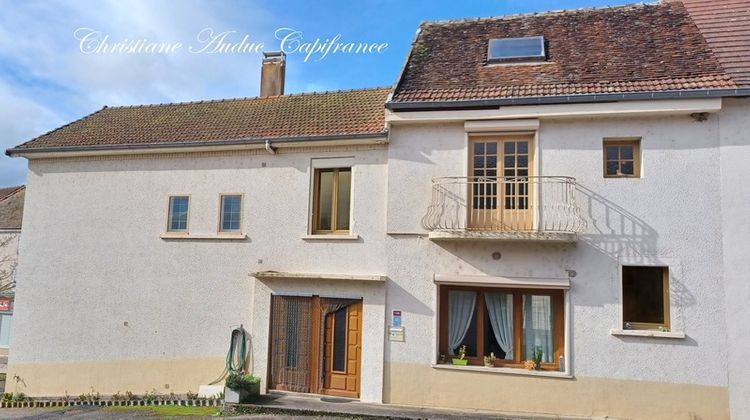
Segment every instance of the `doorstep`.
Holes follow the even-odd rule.
[[[424,408],[419,407],[382,404],[363,403],[353,399],[331,397],[317,395],[272,391],[268,394],[263,395],[255,402],[251,404],[226,404],[223,414],[233,415],[252,414],[290,414],[302,416],[350,415],[357,418],[426,419],[444,420],[460,418],[466,419],[525,420],[570,419],[583,419],[587,417],[562,417],[558,416],[528,413],[507,413],[483,411]]]

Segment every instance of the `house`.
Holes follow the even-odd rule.
[[[107,108],[6,151],[29,160],[28,191],[9,373],[20,376],[29,395],[130,391],[184,392],[217,379],[223,369],[230,330],[242,326],[251,336],[250,367],[262,380],[262,389],[352,397],[362,401],[436,407],[636,418],[743,418],[750,408],[748,324],[750,288],[745,280],[750,188],[740,181],[747,177],[750,79],[749,30],[732,20],[750,16],[748,1],[704,2],[695,0],[421,24],[395,87],[283,96],[284,55],[268,54],[264,59],[261,98]]]
[[[15,282],[15,274],[18,256],[18,247],[22,224],[25,189],[24,185],[11,187],[0,188],[0,372],[4,372],[7,365],[7,359],[14,298]]]

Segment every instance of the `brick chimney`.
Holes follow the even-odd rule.
[[[284,93],[286,54],[282,51],[273,51],[271,52],[263,52],[261,79],[260,97],[276,96],[285,94]]]

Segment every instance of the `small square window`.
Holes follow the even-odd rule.
[[[670,323],[669,314],[669,276],[667,267],[633,266],[622,266],[623,329],[662,329],[669,330]]]
[[[603,146],[604,177],[611,178],[635,178],[640,177],[640,139],[604,139]]]
[[[221,195],[220,204],[221,208],[220,219],[220,225],[219,232],[241,232],[242,210],[242,195]]]
[[[188,232],[189,202],[189,196],[173,196],[169,198],[168,223],[167,230],[170,232]]]

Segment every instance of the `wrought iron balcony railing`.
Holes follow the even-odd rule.
[[[431,232],[430,236],[435,239],[466,238],[530,239],[574,240],[577,233],[584,231],[585,224],[575,200],[576,188],[576,178],[560,176],[525,176],[521,177],[442,177],[433,179],[432,201],[422,221],[423,227]]]

